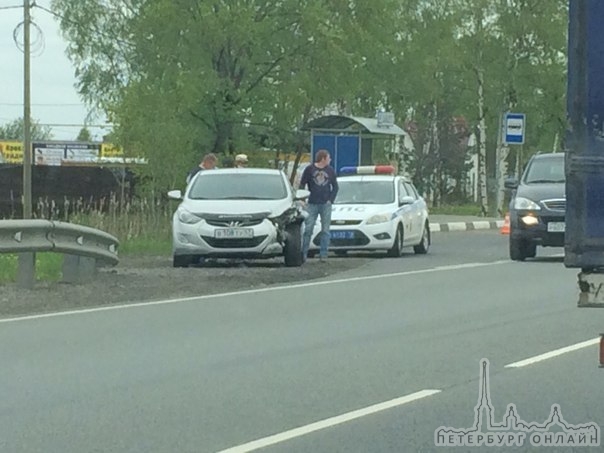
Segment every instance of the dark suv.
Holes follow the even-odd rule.
[[[566,201],[565,196],[565,182],[564,153],[536,154],[531,158],[519,182],[514,178],[506,180],[505,187],[514,190],[510,203],[510,224],[509,247],[510,259],[517,261],[523,261],[527,258],[536,257],[536,246],[564,247],[564,242]]]

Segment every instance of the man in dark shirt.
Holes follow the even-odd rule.
[[[332,204],[335,200],[338,190],[338,186],[336,174],[330,165],[331,159],[329,152],[325,150],[319,150],[316,154],[314,163],[305,168],[300,181],[300,189],[308,188],[310,192],[307,207],[308,216],[305,223],[305,230],[303,240],[303,259],[306,261],[315,224],[319,215],[321,217],[320,250],[320,258],[321,262],[326,262],[330,238],[330,229]]]
[[[212,153],[208,153],[210,154],[205,155],[203,159],[200,164],[188,173],[186,179],[187,185],[195,175],[200,171],[212,169],[216,168],[217,160],[218,160],[216,155]]]

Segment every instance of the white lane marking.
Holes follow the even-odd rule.
[[[120,304],[79,310],[74,310],[10,318],[0,319],[0,323],[6,323],[64,316],[71,315],[75,315],[130,308],[137,308],[180,303],[184,302],[197,301],[235,296],[255,294],[285,290],[330,285],[362,281],[423,274],[445,271],[449,271],[511,263],[509,260],[502,260],[493,262],[479,263],[471,263],[437,267],[433,268],[395,273],[364,276],[286,285],[214,294],[162,300]]]
[[[552,358],[559,356],[566,353],[576,351],[594,345],[599,344],[600,338],[593,339],[555,350],[520,361],[506,365],[505,368],[517,368],[524,367],[530,365]]]
[[[260,439],[244,444],[223,450],[217,453],[245,453],[276,444],[323,429],[328,428],[370,415],[399,406],[440,393],[442,390],[423,390],[412,394],[384,402],[367,407],[313,423]]]

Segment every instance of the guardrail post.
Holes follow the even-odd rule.
[[[96,259],[88,257],[74,255],[64,254],[62,271],[63,275],[63,282],[77,284],[82,283],[86,283],[93,280],[94,276],[96,275],[97,267]]]
[[[17,279],[18,287],[24,289],[33,289],[35,282],[35,268],[36,256],[35,252],[27,252],[23,253],[18,253],[18,266]]]

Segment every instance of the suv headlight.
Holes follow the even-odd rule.
[[[515,210],[539,210],[541,209],[539,205],[533,201],[526,198],[520,197],[516,197],[513,206]]]
[[[388,214],[380,214],[370,217],[366,222],[366,224],[370,225],[372,224],[376,224],[388,222],[391,220],[392,216]]]
[[[183,208],[179,208],[177,211],[177,217],[180,222],[187,224],[195,224],[201,221],[202,219]]]

